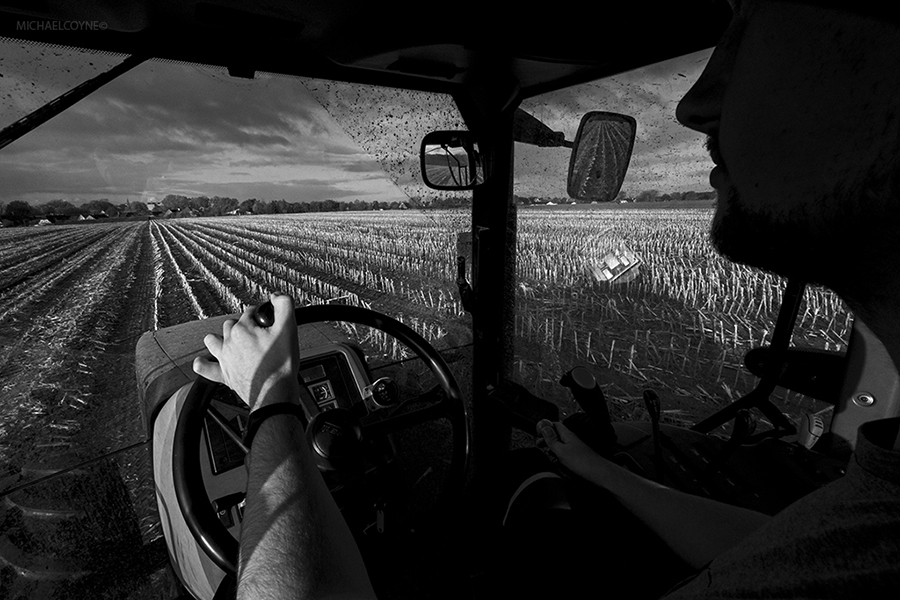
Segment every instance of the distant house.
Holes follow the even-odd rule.
[[[48,219],[44,218],[41,218],[36,225],[37,226],[45,226],[54,224]]]
[[[60,223],[64,223],[73,220],[74,217],[71,215],[49,214],[45,215],[45,219],[49,221],[54,224]]]

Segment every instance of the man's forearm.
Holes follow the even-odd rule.
[[[293,415],[276,415],[263,422],[254,439],[250,455],[246,510],[241,534],[238,586],[238,598],[298,598],[307,599],[330,598],[375,598],[364,565],[354,540],[312,458],[298,420]]]
[[[632,473],[605,459],[598,457],[598,461],[592,462],[590,467],[582,469],[578,474],[589,481],[611,493],[619,502],[653,530],[657,535],[689,564],[699,568],[741,541],[748,535],[766,523],[771,518],[764,514],[681,492],[650,481]]]

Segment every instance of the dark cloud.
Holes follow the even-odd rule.
[[[347,163],[342,165],[342,170],[351,173],[368,173],[381,175],[383,172],[380,166],[376,163],[372,161],[358,161]]]
[[[313,134],[323,133],[312,111],[319,106],[295,80],[270,76],[254,81],[235,79],[222,72],[206,67],[151,62],[137,67],[134,72],[109,84],[105,90],[103,99],[113,115],[117,110],[122,117],[162,128],[190,128],[201,139],[212,139],[220,142],[241,144],[248,142],[247,131],[298,132],[298,121],[310,128]]]

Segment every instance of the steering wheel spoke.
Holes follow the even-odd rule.
[[[392,433],[415,426],[419,424],[447,417],[449,412],[446,405],[444,401],[432,405],[403,413],[396,416],[388,417],[382,420],[363,425],[363,436],[368,439]]]

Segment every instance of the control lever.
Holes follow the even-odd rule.
[[[474,292],[466,278],[466,260],[464,256],[457,256],[457,284],[463,309],[467,312],[472,312],[474,297]]]
[[[581,429],[587,436],[587,440],[582,433],[573,428],[574,432],[603,456],[610,457],[616,452],[617,436],[613,427],[604,394],[593,375],[584,367],[579,366],[572,369],[563,375],[559,383],[563,386],[569,388],[576,402],[584,413],[583,424],[579,425],[580,421],[572,418],[578,415],[573,415],[566,420],[566,426],[571,428],[570,423],[576,424],[577,429]]]
[[[661,409],[661,402],[656,392],[652,389],[645,389],[642,394],[646,410],[650,419],[654,453],[652,458],[657,471],[657,481],[662,483],[665,475],[666,467],[662,444],[662,434],[660,429]]]
[[[654,447],[654,452],[657,459],[661,461],[662,457],[662,448],[660,427],[661,407],[660,399],[654,390],[648,389],[643,391],[643,398],[645,406],[651,421],[652,434]]]
[[[258,306],[253,315],[253,320],[259,327],[266,328],[271,327],[274,323],[274,307],[270,301],[266,301]]]
[[[742,409],[737,412],[735,418],[732,433],[730,437],[719,452],[717,457],[708,465],[706,472],[706,477],[711,477],[717,473],[740,447],[755,431],[757,424],[756,418],[749,409]]]

